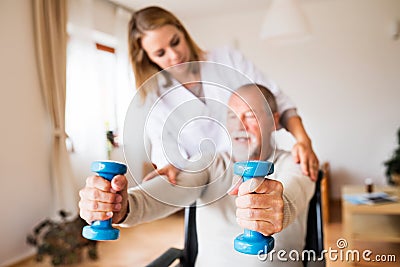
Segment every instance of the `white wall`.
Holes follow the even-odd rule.
[[[277,81],[285,93],[295,101],[321,161],[329,161],[332,169],[332,179],[331,184],[333,197],[340,198],[340,186],[344,184],[361,184],[367,176],[377,183],[385,183],[383,162],[391,155],[396,143],[396,131],[400,124],[400,40],[394,41],[389,34],[391,23],[400,18],[400,0],[329,0],[319,1],[310,0],[301,2],[312,27],[312,38],[306,41],[279,45],[260,40],[258,36],[262,19],[266,11],[262,10],[238,14],[223,14],[211,17],[205,14],[203,18],[182,18],[194,38],[204,49],[226,44],[235,45],[270,77]]]
[[[0,102],[1,140],[0,159],[1,175],[0,198],[1,207],[0,226],[0,267],[20,259],[33,251],[33,248],[26,244],[26,237],[38,222],[49,215],[51,202],[50,179],[49,171],[50,139],[48,120],[46,116],[41,98],[39,81],[36,66],[34,47],[31,1],[17,0],[1,0],[0,5],[0,32],[1,36],[0,49]]]

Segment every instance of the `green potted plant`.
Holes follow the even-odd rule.
[[[386,169],[385,173],[388,180],[389,184],[394,185],[400,186],[400,127],[397,133],[398,142],[398,146],[396,150],[394,152],[392,157],[388,160],[384,162],[385,167],[386,165]]]
[[[71,220],[67,220],[68,214],[64,211],[60,211],[59,213],[61,220],[57,221],[46,219],[41,222],[33,229],[33,233],[28,235],[27,239],[27,243],[33,246],[37,247],[36,261],[42,261],[45,255],[51,256],[51,262],[53,266],[76,264],[81,262],[84,249],[87,249],[87,253],[90,259],[97,259],[97,245],[96,241],[88,240],[81,236],[82,229],[86,224],[86,222],[78,216]]]

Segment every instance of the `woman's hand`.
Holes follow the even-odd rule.
[[[118,175],[113,178],[111,182],[99,176],[91,176],[86,179],[86,186],[79,191],[80,199],[79,205],[81,218],[90,224],[94,221],[112,219],[112,223],[118,223],[126,216],[128,208],[128,198],[127,187],[128,183],[126,177],[122,175]]]
[[[314,181],[316,181],[318,177],[319,165],[319,161],[317,157],[312,148],[311,143],[305,142],[298,142],[293,146],[292,151],[292,155],[296,163],[300,163],[301,167],[303,173],[308,176]]]
[[[148,174],[143,178],[143,182],[150,180],[156,177],[157,176],[163,175],[166,176],[170,183],[176,185],[176,178],[177,176],[180,172],[180,170],[172,165],[173,164],[170,164],[160,169],[157,169],[153,171]]]
[[[256,231],[268,236],[281,231],[283,228],[284,205],[283,204],[283,186],[279,181],[262,178],[253,178],[243,183],[240,181],[233,185],[233,189],[228,193],[231,195],[239,195],[236,199],[236,215],[238,224],[242,227],[247,229]]]

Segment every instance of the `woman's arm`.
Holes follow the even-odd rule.
[[[298,116],[292,116],[287,119],[286,126],[287,130],[294,136],[297,142],[292,149],[292,154],[294,159],[296,163],[300,163],[303,173],[309,176],[312,180],[316,181],[317,179],[319,167],[319,162],[317,157],[313,150],[311,140],[307,134],[304,128],[301,118]]]

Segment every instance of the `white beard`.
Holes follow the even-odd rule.
[[[246,161],[252,159],[253,159],[259,155],[260,151],[260,145],[256,137],[252,134],[245,131],[236,131],[231,133],[232,145],[232,155],[235,161]]]

